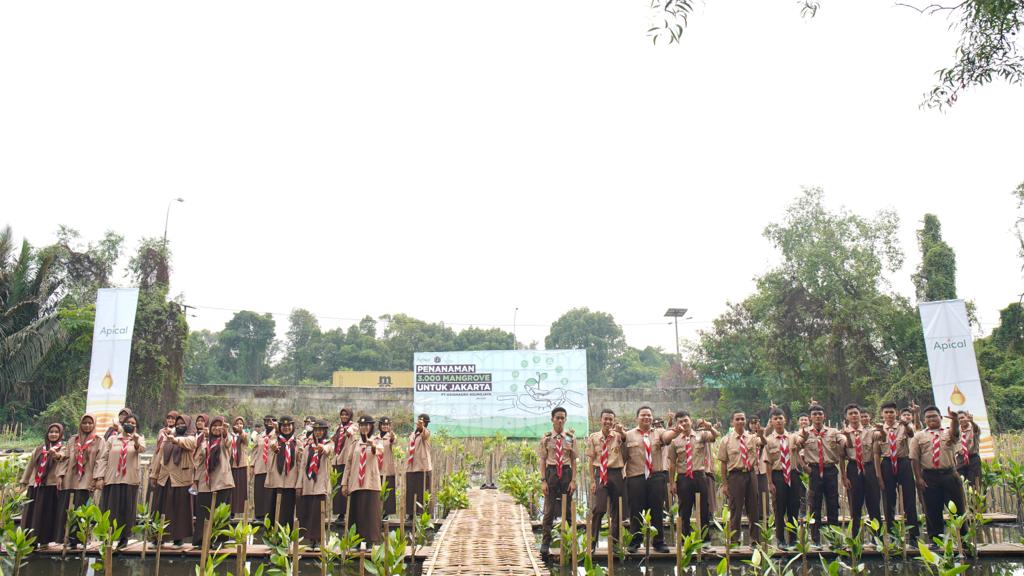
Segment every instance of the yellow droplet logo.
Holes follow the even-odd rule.
[[[952,403],[957,406],[961,406],[965,404],[966,400],[965,396],[955,384],[954,389],[951,395],[950,399]]]
[[[108,390],[112,388],[113,384],[113,379],[111,374],[109,370],[108,370],[105,375],[101,382],[101,385],[103,388]]]

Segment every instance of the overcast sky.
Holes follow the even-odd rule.
[[[958,294],[976,302],[984,333],[998,322],[998,311],[1024,291],[1012,228],[1018,210],[1010,193],[1023,178],[1024,90],[999,84],[969,91],[948,114],[918,108],[937,68],[950,64],[957,37],[943,17],[926,17],[886,0],[825,0],[817,18],[805,20],[795,1],[709,0],[697,6],[681,46],[653,46],[645,34],[650,14],[647,0],[460,2],[7,2],[0,5],[0,222],[37,245],[51,242],[60,223],[95,241],[108,228],[125,234],[129,253],[143,236],[161,236],[169,199],[185,198],[171,207],[168,235],[174,254],[173,291],[198,308],[190,326],[218,330],[237,308],[275,313],[282,336],[290,309],[303,306],[319,316],[323,327],[346,326],[362,316],[399,312],[455,326],[518,326],[519,341],[542,340],[551,322],[573,306],[612,312],[633,346],[675,346],[665,308],[688,307],[693,317],[679,327],[687,338],[754,289],[753,279],[778,261],[761,233],[806,186],[823,186],[829,205],[869,215],[888,207],[899,213],[906,266],[893,280],[894,289],[911,296],[910,276],[919,261],[913,234],[925,212],[936,213],[958,258]]]

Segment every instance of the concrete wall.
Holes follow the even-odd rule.
[[[264,414],[290,415],[299,419],[308,415],[325,418],[330,422],[335,422],[337,411],[343,406],[352,407],[358,414],[387,415],[393,418],[400,427],[411,422],[413,390],[389,388],[349,388],[297,386],[233,385],[208,384],[183,386],[183,407],[188,413],[195,414],[200,412],[240,415],[259,420]],[[602,408],[611,408],[626,422],[632,422],[636,410],[643,405],[650,405],[656,417],[662,417],[668,412],[683,408],[703,415],[710,404],[696,395],[693,390],[633,389],[590,389],[589,396],[591,419],[596,420]]]

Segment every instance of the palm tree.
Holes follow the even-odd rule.
[[[52,348],[64,340],[64,333],[56,313],[56,286],[53,271],[54,258],[52,254],[35,254],[27,241],[21,243],[20,250],[16,249],[11,228],[7,226],[0,231],[0,405],[5,407],[8,416],[29,401],[31,390],[28,382]]]

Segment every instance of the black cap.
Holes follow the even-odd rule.
[[[279,424],[284,424],[288,423],[294,425],[294,419],[290,416],[283,416],[278,420]]]
[[[391,424],[391,420],[390,418],[385,416],[386,417],[381,417],[378,422],[378,424]]]
[[[373,417],[369,415],[363,415],[358,420],[358,425],[367,424],[371,425],[376,423]]]
[[[330,428],[327,422],[323,420],[317,420],[313,425],[314,430],[315,429],[320,428],[326,429]]]
[[[275,416],[269,415],[267,415],[263,417],[263,419],[264,421],[269,420],[273,421],[276,420]]]

